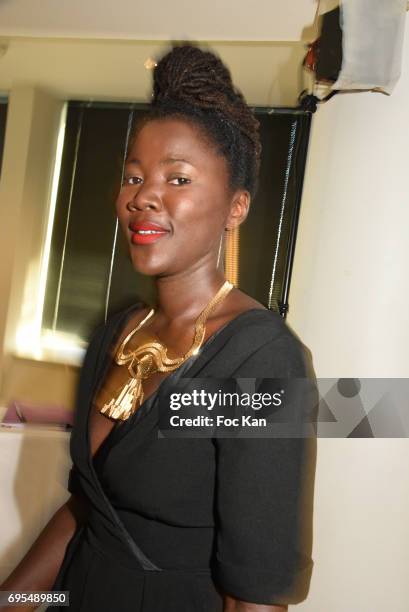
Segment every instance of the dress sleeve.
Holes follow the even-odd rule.
[[[303,437],[215,438],[217,463],[216,498],[216,550],[214,566],[214,577],[222,591],[240,600],[263,605],[286,605],[299,603],[307,597],[313,567],[312,552],[312,515],[316,454],[316,437]],[[235,378],[269,378],[314,377],[309,350],[291,333],[285,333],[267,342],[252,354],[234,373]],[[290,409],[305,411],[304,397],[294,393]]]
[[[79,477],[78,468],[73,464],[69,472],[67,488],[69,492],[73,495],[79,495],[83,494],[83,492],[80,481]]]

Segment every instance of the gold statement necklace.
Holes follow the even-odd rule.
[[[230,281],[226,281],[196,319],[194,338],[191,348],[182,357],[171,359],[167,357],[167,348],[159,341],[146,342],[136,348],[125,353],[125,347],[136,332],[142,328],[152,317],[155,311],[151,309],[147,315],[125,338],[119,347],[115,357],[116,365],[127,365],[130,377],[123,387],[118,391],[117,395],[104,405],[99,412],[115,420],[127,420],[143,402],[144,395],[142,382],[156,372],[168,372],[176,369],[191,356],[197,354],[203,342],[205,335],[205,325],[208,317],[218,304],[223,300],[233,287]]]

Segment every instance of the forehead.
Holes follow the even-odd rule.
[[[151,160],[177,156],[193,163],[203,163],[224,164],[224,158],[217,153],[216,149],[200,127],[189,121],[177,118],[163,118],[150,120],[139,129],[132,141],[129,149],[128,158]]]

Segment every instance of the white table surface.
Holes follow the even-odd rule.
[[[19,562],[54,513],[66,500],[69,496],[66,486],[71,462],[69,455],[69,431],[53,430],[36,426],[19,429],[10,428],[0,425],[0,581],[4,579]]]

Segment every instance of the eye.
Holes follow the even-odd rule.
[[[125,176],[123,179],[123,185],[137,185],[141,184],[142,180],[142,178],[137,176]]]
[[[170,183],[176,185],[183,186],[181,185],[186,185],[191,183],[191,181],[189,178],[183,177],[175,177],[169,180]]]

